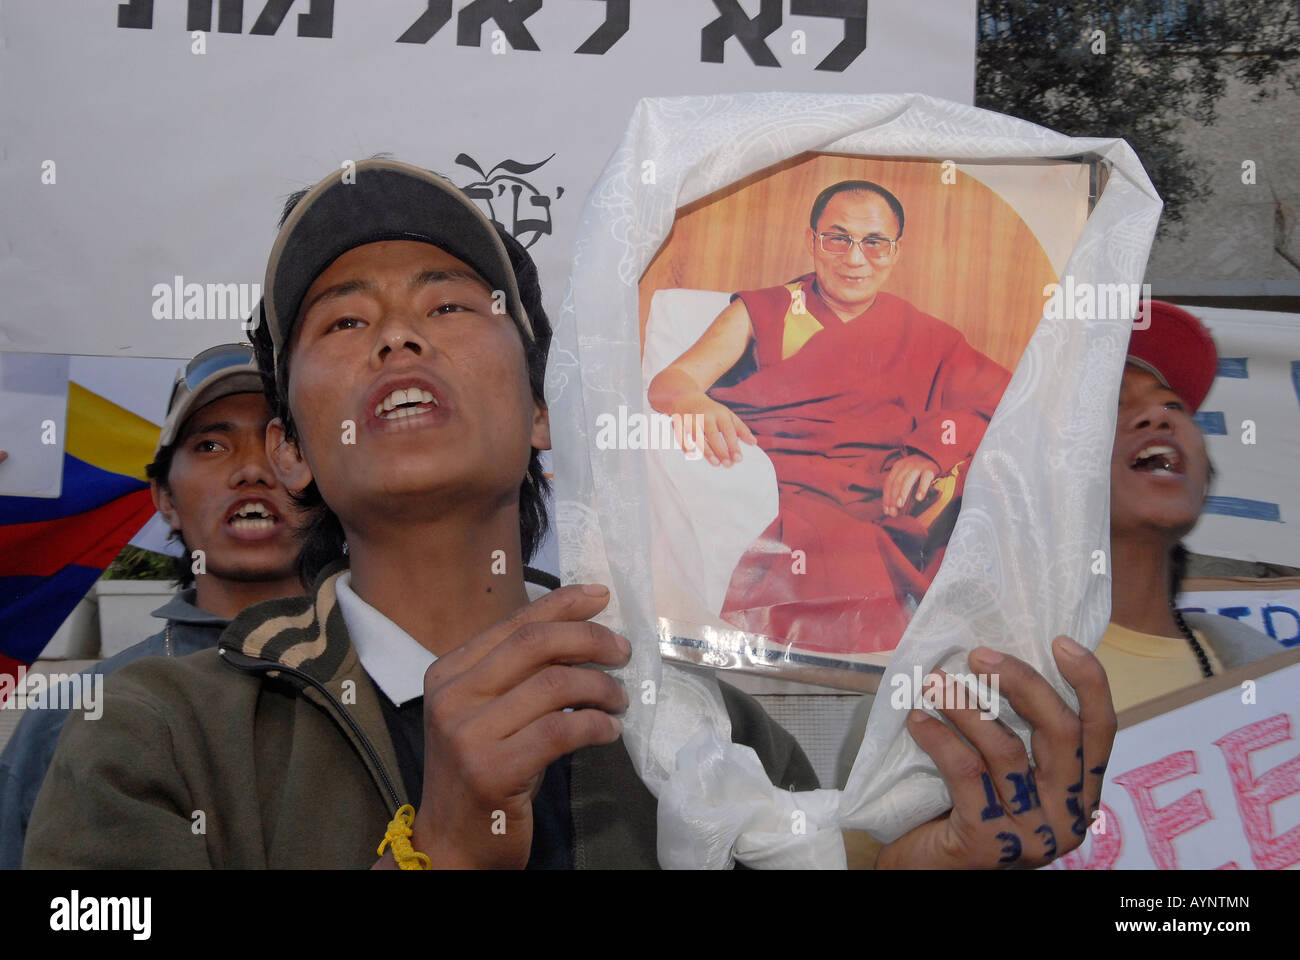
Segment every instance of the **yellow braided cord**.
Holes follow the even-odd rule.
[[[407,804],[397,810],[392,821],[388,825],[384,838],[376,854],[382,856],[386,847],[390,847],[400,870],[427,870],[431,868],[431,862],[428,856],[413,849],[409,839],[412,834],[410,825],[413,820],[415,812],[412,805]]]

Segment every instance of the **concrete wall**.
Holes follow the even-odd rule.
[[[1185,238],[1159,237],[1148,265],[1147,278],[1157,296],[1300,297],[1300,271],[1273,250],[1279,243],[1300,263],[1300,158],[1296,151],[1300,119],[1300,96],[1283,88],[1275,100],[1252,104],[1253,89],[1232,81],[1218,107],[1218,121],[1210,128],[1184,120],[1179,136],[1200,169],[1208,174],[1213,192],[1208,199],[1184,208]],[[1256,184],[1242,184],[1242,161],[1254,160]]]

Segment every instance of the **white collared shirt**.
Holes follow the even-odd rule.
[[[438,658],[390,619],[356,595],[350,586],[350,571],[344,571],[336,582],[335,591],[344,621],[363,668],[385,695],[397,706],[424,695],[423,682],[426,671]]]
[[[438,658],[389,618],[360,598],[350,587],[350,571],[344,571],[336,582],[335,590],[341,613],[363,668],[394,705],[399,706],[424,695],[423,681],[426,671]],[[546,587],[527,582],[525,586],[530,602],[549,592]]]

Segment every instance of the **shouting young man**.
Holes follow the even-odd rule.
[[[251,346],[230,343],[205,350],[192,360],[175,383],[153,462],[146,469],[155,505],[181,544],[183,554],[176,559],[175,574],[181,592],[152,614],[166,622],[163,630],[97,665],[94,673],[108,675],[143,656],[181,657],[202,649],[214,650],[227,623],[252,603],[303,592],[295,572],[294,508],[266,459],[264,433],[271,415]],[[42,709],[25,715],[0,758],[0,868],[18,868],[29,821],[68,712]]]
[[[604,587],[572,585],[529,604],[522,569],[545,529],[545,481],[538,455],[550,442],[542,386],[549,333],[533,264],[519,244],[497,232],[470,200],[442,178],[406,164],[373,160],[358,164],[355,184],[333,175],[292,202],[267,266],[265,311],[276,414],[265,443],[279,474],[305,510],[299,571],[315,580],[311,597],[266,603],[236,619],[215,653],[123,672],[107,691],[103,720],[70,728],[35,814],[27,864],[39,866],[395,867],[392,850],[376,853],[400,807],[413,806],[411,846],[436,866],[655,866],[655,805],[618,740],[627,696],[611,675],[577,665],[621,666],[630,655],[626,640],[588,621],[609,599]],[[755,747],[775,782],[798,790],[816,787],[815,775],[795,743],[747,697],[729,697],[735,737]],[[91,792],[80,786],[86,768],[96,772]],[[147,696],[148,711],[126,705]]]

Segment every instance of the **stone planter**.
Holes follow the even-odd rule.
[[[151,612],[166,603],[175,593],[175,587],[168,581],[99,580],[94,591],[99,605],[100,646],[99,657],[108,658],[142,641],[163,628],[164,621],[150,616]]]

